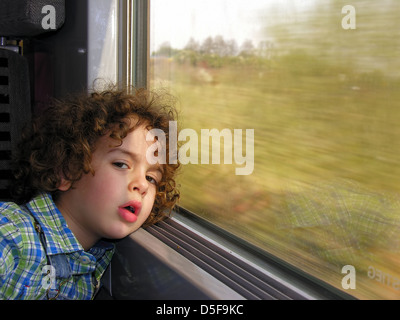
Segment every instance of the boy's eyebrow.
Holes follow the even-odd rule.
[[[106,153],[111,153],[118,152],[126,154],[132,158],[136,158],[138,155],[135,153],[128,150],[124,149],[121,147],[111,147],[109,151]]]
[[[106,153],[110,153],[119,152],[127,155],[133,159],[136,159],[138,156],[138,154],[130,151],[126,149],[119,147],[117,148],[112,148]],[[164,167],[158,163],[157,164],[151,165],[150,164],[150,168],[160,171],[163,175],[164,173]]]

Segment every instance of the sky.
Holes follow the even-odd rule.
[[[297,9],[311,6],[315,0],[151,0],[151,51],[157,50],[162,43],[169,42],[173,48],[182,49],[188,42],[191,37],[200,43],[209,36],[214,37],[221,34],[225,40],[235,39],[239,46],[246,40],[252,40],[255,45],[269,36],[265,33],[265,26],[267,22],[263,21],[271,8],[279,8],[277,12],[284,17],[288,18]]]

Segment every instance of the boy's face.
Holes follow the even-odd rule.
[[[58,207],[65,218],[69,227],[85,249],[89,248],[102,238],[115,239],[120,239],[137,230],[145,221],[151,212],[154,203],[156,192],[156,186],[162,179],[162,168],[158,165],[150,165],[146,159],[146,151],[155,141],[146,141],[147,130],[143,125],[128,134],[121,146],[115,147],[116,141],[107,136],[100,138],[93,153],[92,164],[95,174],[86,174],[70,188],[61,194],[57,202]]]

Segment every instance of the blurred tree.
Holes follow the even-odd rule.
[[[153,55],[158,56],[171,57],[176,54],[179,50],[175,49],[172,48],[170,42],[166,42],[162,43],[157,51],[153,53]]]
[[[243,56],[253,56],[255,53],[255,48],[252,41],[250,40],[245,40],[241,46],[240,51],[240,55]]]
[[[195,38],[190,38],[190,39],[186,45],[184,49],[186,50],[195,51],[195,52],[199,51],[200,47],[199,43],[198,42],[193,39]]]

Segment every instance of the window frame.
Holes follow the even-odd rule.
[[[149,44],[149,32],[150,12],[149,8],[150,4],[150,0],[119,0],[119,47],[118,80],[120,84],[127,87],[148,88],[149,53],[150,49]]]

